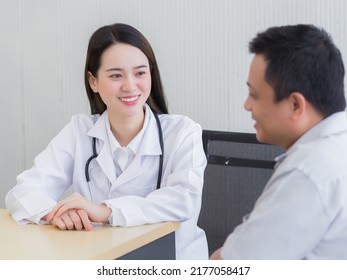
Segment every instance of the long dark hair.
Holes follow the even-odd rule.
[[[94,93],[89,84],[88,73],[89,72],[96,78],[100,65],[101,57],[104,51],[111,46],[117,43],[123,43],[131,45],[141,50],[146,56],[148,58],[151,71],[151,92],[147,101],[146,101],[152,110],[158,113],[168,113],[168,110],[158,67],[154,53],[147,39],[136,29],[126,24],[117,23],[111,25],[103,26],[94,32],[89,41],[84,74],[85,86],[92,114],[101,114],[106,110],[106,106],[98,93]]]

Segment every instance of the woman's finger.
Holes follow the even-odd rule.
[[[93,226],[91,221],[90,220],[86,211],[84,210],[77,210],[77,213],[81,219],[83,226],[84,227],[86,231],[88,231],[92,230]]]
[[[80,216],[78,215],[76,210],[70,210],[69,212],[68,210],[68,214],[70,218],[73,223],[75,229],[78,230],[82,230],[83,228],[83,226]]]

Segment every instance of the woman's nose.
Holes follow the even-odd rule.
[[[128,92],[132,92],[136,90],[136,83],[133,77],[126,77],[124,81],[122,89],[124,90],[122,91]]]

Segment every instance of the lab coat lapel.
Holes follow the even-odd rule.
[[[161,153],[159,138],[159,134],[157,124],[154,116],[148,105],[146,105],[146,113],[148,113],[149,120],[142,139],[138,152],[133,161],[125,171],[116,179],[115,168],[110,149],[110,146],[106,129],[106,118],[107,110],[102,114],[88,133],[89,136],[98,138],[97,147],[98,156],[96,159],[103,171],[106,175],[113,186],[121,185],[126,183],[142,174],[141,157],[146,156],[159,156]]]
[[[116,181],[115,184],[117,186],[122,185],[136,178],[142,174],[142,167],[141,165],[142,157],[147,156],[153,156],[153,157],[161,155],[161,150],[159,140],[159,136],[158,129],[155,118],[152,112],[147,105],[146,113],[149,113],[149,118],[148,123],[143,136],[138,152],[133,161],[129,166]]]
[[[144,134],[138,153],[141,155],[158,155],[158,156],[162,153],[161,151],[159,137],[159,133],[157,124],[155,118],[151,109],[147,106],[146,112],[149,113],[149,118],[147,128]]]
[[[110,182],[112,182],[116,179],[115,168],[113,159],[111,155],[110,147],[107,140],[107,142],[104,142],[104,144],[96,160],[100,166],[101,168],[108,178]]]
[[[136,155],[134,159],[125,171],[114,181],[112,185],[113,187],[120,186],[127,183],[132,180],[136,178],[142,174],[141,163],[141,157],[138,155]]]
[[[89,130],[88,135],[97,138],[96,148],[98,155],[96,160],[107,177],[110,182],[113,182],[116,178],[114,162],[112,156],[110,149],[110,146],[107,134],[106,127],[106,117],[107,111],[105,111],[99,118],[96,122],[94,126]]]

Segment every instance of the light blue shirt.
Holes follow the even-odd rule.
[[[248,218],[231,233],[222,248],[221,255],[224,259],[347,259],[347,120],[345,112],[336,113],[322,121],[302,136],[285,154],[280,157],[276,169]]]

